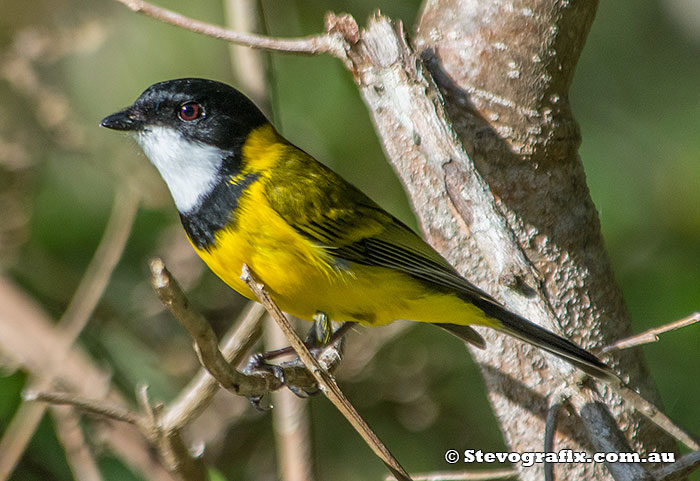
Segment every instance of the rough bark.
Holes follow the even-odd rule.
[[[541,288],[555,317],[551,326],[546,316],[529,315],[534,321],[561,333],[588,348],[601,347],[631,333],[630,320],[603,244],[598,217],[586,184],[585,175],[577,150],[580,143],[580,133],[569,106],[568,93],[577,61],[594,16],[597,2],[537,1],[427,0],[419,19],[413,43],[438,85],[456,133],[488,185],[520,248],[539,276],[534,285],[515,271],[502,271],[489,260],[495,253],[483,251],[486,244],[475,240],[473,211],[463,195],[464,166],[453,162],[445,180],[453,208],[449,213],[434,206],[445,201],[438,195],[414,205],[428,239],[475,282],[522,313],[534,312],[502,292],[510,286],[522,292]],[[557,390],[557,378],[530,368],[540,354],[514,340],[488,335],[493,348],[473,353],[482,367],[492,403],[509,445],[518,452],[541,447],[548,395]],[[672,451],[675,443],[607,390],[602,393],[616,420],[636,451]],[[647,399],[659,400],[639,350],[615,357],[613,363]],[[558,478],[584,479],[603,478],[608,474],[602,466],[570,465],[557,467]],[[563,428],[565,440],[559,440],[559,447],[588,447],[579,423]],[[522,479],[542,479],[541,470],[520,468]],[[413,174],[402,175],[403,182],[412,184]],[[463,228],[455,231],[455,219]]]

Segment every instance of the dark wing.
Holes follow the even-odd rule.
[[[486,315],[501,322],[497,328],[565,359],[589,374],[608,381],[617,379],[613,371],[594,356],[567,340],[550,332],[507,310],[490,296],[464,279],[431,247],[409,228],[389,214],[356,188],[300,150],[291,146],[288,155],[283,158],[266,188],[269,205],[293,228],[327,252],[330,258],[335,259],[341,269],[349,262],[392,269],[405,273],[439,290],[452,292],[481,309]],[[437,325],[468,341],[483,347],[483,339],[468,326],[448,324]]]
[[[338,269],[345,269],[350,262],[398,270],[426,283],[439,290],[455,291],[468,299],[477,298],[490,303],[491,298],[465,280],[433,249],[407,226],[389,214],[356,188],[322,165],[299,151],[291,151],[287,157],[282,159],[273,176],[267,184],[265,191],[270,206],[291,226],[302,235],[324,250]],[[485,348],[485,340],[469,326],[444,323],[435,325],[480,348]]]
[[[468,301],[495,302],[492,298],[459,275],[449,263],[407,226],[388,213],[356,188],[300,150],[293,148],[280,162],[266,188],[266,194],[271,207],[293,228],[320,247],[324,248],[331,258],[337,259],[339,266],[345,265],[349,262],[392,269],[403,272],[440,290],[453,291]]]

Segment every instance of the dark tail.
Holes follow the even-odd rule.
[[[603,381],[612,382],[620,381],[618,377],[611,368],[602,362],[595,356],[569,341],[539,326],[516,314],[509,311],[491,298],[482,297],[478,299],[470,299],[478,307],[483,310],[487,316],[499,321],[500,325],[494,327],[528,343],[545,350],[567,361],[584,372]]]

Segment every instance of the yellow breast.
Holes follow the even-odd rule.
[[[354,321],[376,325],[382,325],[398,319],[405,319],[425,322],[486,323],[483,312],[452,294],[437,292],[409,275],[397,270],[345,261],[337,262],[332,256],[332,249],[325,249],[302,235],[290,225],[268,204],[265,187],[289,145],[281,142],[272,127],[266,126],[252,132],[243,148],[243,158],[247,160],[247,167],[261,176],[249,185],[239,199],[229,225],[216,232],[214,245],[194,249],[217,276],[245,297],[254,299],[252,292],[240,278],[243,264],[247,265],[266,288],[282,310],[297,317],[311,321],[316,312],[322,311],[335,321]],[[370,232],[357,231],[358,238],[371,234],[377,227],[368,222]]]
[[[483,312],[453,296],[427,292],[425,286],[402,273],[387,269],[350,263],[342,268],[335,266],[326,252],[303,237],[285,222],[282,218],[260,199],[264,198],[254,190],[263,188],[258,182],[250,187],[252,194],[238,205],[236,228],[227,228],[217,232],[215,245],[206,250],[195,248],[200,256],[216,275],[238,292],[249,299],[255,299],[248,287],[240,278],[243,263],[247,264],[271,295],[282,310],[297,317],[311,321],[315,312],[322,311],[335,321],[353,321],[381,326],[399,318],[427,322],[443,322],[470,323],[484,321]]]
[[[304,292],[326,290],[321,288],[328,284],[342,283],[347,274],[332,268],[325,252],[300,235],[264,202],[263,185],[259,182],[250,186],[248,195],[237,205],[235,224],[217,232],[215,244],[207,249],[194,249],[217,276],[242,295],[252,299],[253,295],[247,286],[240,278],[243,263],[247,264],[284,310],[294,315],[309,319],[320,306],[310,313],[299,304]]]

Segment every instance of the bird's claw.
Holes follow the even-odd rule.
[[[242,371],[245,374],[250,375],[258,371],[268,372],[275,377],[279,381],[281,385],[286,386],[292,393],[301,398],[306,398],[318,392],[318,387],[306,388],[302,388],[298,386],[288,384],[285,372],[285,367],[304,367],[302,363],[298,359],[279,365],[268,363],[267,358],[265,353],[258,353],[251,356],[246,366]],[[261,403],[263,396],[248,396],[248,399],[257,410],[264,412],[270,410],[272,406],[262,406]]]

